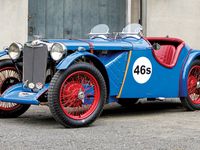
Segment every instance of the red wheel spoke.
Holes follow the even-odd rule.
[[[91,74],[85,71],[76,71],[67,77],[63,83],[61,87],[60,94],[60,103],[62,108],[66,115],[72,118],[77,120],[86,118],[87,117],[94,111],[97,106],[100,96],[100,88],[98,83],[95,77]],[[83,101],[85,101],[86,100],[93,100],[91,104],[89,105]]]
[[[11,81],[8,80],[13,80],[15,81],[14,85],[16,83],[18,83],[20,79],[19,75],[14,67],[6,67],[1,69],[0,70],[0,95],[8,88],[14,84],[9,82]],[[0,110],[3,110],[8,111],[13,110],[20,106],[19,104],[7,102],[0,102]]]
[[[195,92],[196,91],[196,87],[192,87],[194,88],[190,88],[188,91],[190,95],[191,94]]]
[[[93,86],[90,86],[86,88],[85,91],[85,92],[93,88]]]
[[[189,74],[188,75],[188,93],[189,97],[193,104],[200,104],[200,98],[198,86],[197,86],[200,79],[200,66],[194,65],[196,66],[193,66],[190,70]]]

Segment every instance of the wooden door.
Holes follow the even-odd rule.
[[[29,36],[30,41],[34,35],[39,35],[45,38],[86,38],[88,33],[89,33],[91,28],[97,24],[103,23],[108,25],[110,28],[110,32],[121,31],[125,25],[126,15],[126,0],[29,0],[29,32],[28,30]]]

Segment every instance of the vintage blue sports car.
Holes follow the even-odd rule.
[[[86,126],[95,121],[102,111],[105,103],[117,102],[122,105],[129,106],[135,103],[141,98],[153,99],[164,98],[175,98],[179,97],[184,106],[189,110],[200,110],[200,51],[191,49],[185,42],[179,39],[166,37],[160,38],[145,38],[142,34],[142,27],[137,24],[131,24],[125,27],[122,32],[110,34],[108,26],[103,23],[94,27],[89,34],[89,39],[39,39],[23,44],[17,43],[13,43],[6,49],[0,52],[0,57],[7,55],[11,58],[6,60],[1,60],[0,65],[0,118],[11,117],[17,117],[24,113],[32,105],[38,105],[47,104],[54,118],[65,127],[79,127]]]

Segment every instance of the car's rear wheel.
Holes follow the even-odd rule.
[[[54,118],[59,122],[66,127],[81,127],[86,126],[92,123],[99,116],[103,109],[104,104],[106,100],[106,85],[103,77],[99,70],[92,65],[85,63],[78,63],[73,65],[66,70],[61,70],[56,73],[51,81],[49,90],[48,95],[48,99],[50,110]]]
[[[20,77],[21,77],[14,65],[9,61],[3,61],[1,62],[0,63],[0,95],[10,87],[15,84],[19,83],[20,81]],[[7,102],[0,102],[0,118],[4,118],[9,117],[7,118],[13,117],[17,117],[21,115],[25,112],[27,111],[30,106],[31,105],[25,105],[13,103]]]
[[[181,98],[181,101],[184,107],[188,110],[200,110],[200,61],[198,60],[196,60],[191,64],[187,79],[187,88],[188,96],[183,98]]]
[[[137,103],[139,99],[135,98],[129,98],[123,99],[125,98],[120,98],[119,100],[118,98],[118,102],[121,106],[126,107],[130,107],[136,104]]]

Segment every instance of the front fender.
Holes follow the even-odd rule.
[[[0,57],[7,55],[8,55],[7,51],[5,50],[1,50],[0,53]]]
[[[56,67],[59,71],[60,70],[67,69],[74,61],[83,56],[95,58],[96,59],[100,62],[101,62],[96,56],[88,52],[76,52],[70,55],[65,58],[60,62],[59,63]]]
[[[85,51],[86,52],[76,52],[68,56],[61,61],[56,67],[58,70],[62,70],[66,69],[76,60],[82,57],[82,56],[90,58],[91,60],[97,68],[98,69],[100,70],[106,82],[107,88],[107,95],[109,95],[110,91],[110,85],[108,75],[108,73],[105,66],[99,58],[93,54],[90,53]]]
[[[200,59],[200,51],[198,50],[191,50],[187,57],[187,59],[186,59],[184,64],[183,65],[180,80],[180,91],[179,93],[180,97],[186,97],[188,93],[187,90],[187,79],[190,67],[192,62],[196,59]]]

